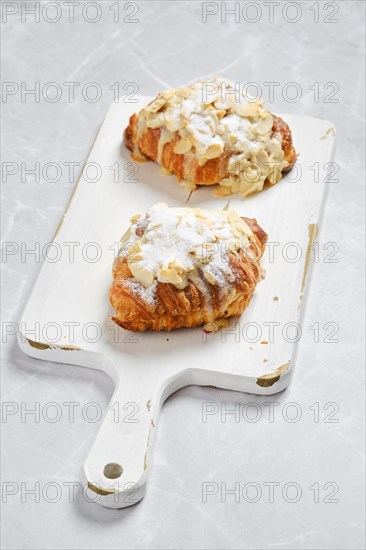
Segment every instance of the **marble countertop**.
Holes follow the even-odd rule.
[[[116,548],[201,549],[364,549],[364,347],[363,287],[364,245],[364,3],[357,1],[334,2],[238,2],[235,14],[226,13],[235,3],[167,1],[141,2],[4,2],[2,6],[3,134],[2,234],[7,253],[3,258],[2,471],[2,548],[112,549]],[[20,352],[13,334],[40,267],[42,247],[51,240],[103,116],[114,98],[125,93],[149,95],[213,73],[256,86],[273,111],[311,115],[331,120],[337,128],[337,173],[331,183],[318,239],[320,258],[314,266],[302,322],[303,335],[298,345],[296,367],[291,386],[282,393],[267,398],[202,387],[188,387],[169,397],[161,413],[147,495],[138,505],[122,510],[108,510],[86,500],[79,471],[98,427],[89,403],[97,410],[105,410],[114,387],[102,372],[34,360]],[[209,402],[216,414],[202,416]],[[238,416],[224,414],[231,409],[239,411]],[[34,255],[24,252],[38,246]],[[70,403],[75,403],[72,419]]]

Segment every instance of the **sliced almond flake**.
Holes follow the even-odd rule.
[[[192,147],[192,143],[187,139],[183,139],[175,143],[174,149],[174,153],[179,154],[184,154],[188,152],[191,148]]]

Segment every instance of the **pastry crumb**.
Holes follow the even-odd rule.
[[[229,322],[225,319],[219,319],[219,320],[205,324],[203,329],[205,333],[216,333],[222,327],[227,327]]]

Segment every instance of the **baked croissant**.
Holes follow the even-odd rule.
[[[197,208],[170,208],[164,203],[157,203],[144,214],[133,217],[129,229],[122,239],[119,254],[113,265],[113,283],[110,290],[110,301],[116,313],[112,320],[126,330],[139,331],[150,329],[156,331],[197,326],[222,319],[240,315],[247,306],[256,287],[262,276],[260,261],[264,251],[267,235],[254,219],[242,218],[233,211],[209,211]]]
[[[290,170],[296,160],[296,152],[292,144],[291,132],[287,124],[280,118],[275,116],[263,106],[263,100],[255,100],[241,94],[234,83],[221,79],[213,79],[207,82],[198,82],[186,87],[168,90],[161,93],[137,114],[132,115],[124,134],[124,142],[127,148],[131,150],[133,159],[139,161],[151,159],[161,164],[167,174],[174,173],[183,186],[193,189],[197,186],[219,184],[218,194],[225,195],[239,193],[245,196],[262,190],[265,183],[275,184],[282,178],[282,174]]]

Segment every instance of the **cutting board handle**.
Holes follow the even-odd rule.
[[[142,379],[138,368],[132,372],[130,377],[124,376],[124,381],[115,375],[116,387],[101,427],[86,459],[83,469],[87,485],[86,493],[89,499],[109,508],[121,508],[130,506],[142,499],[145,493],[149,459],[162,401],[167,397],[166,386],[156,376]]]

